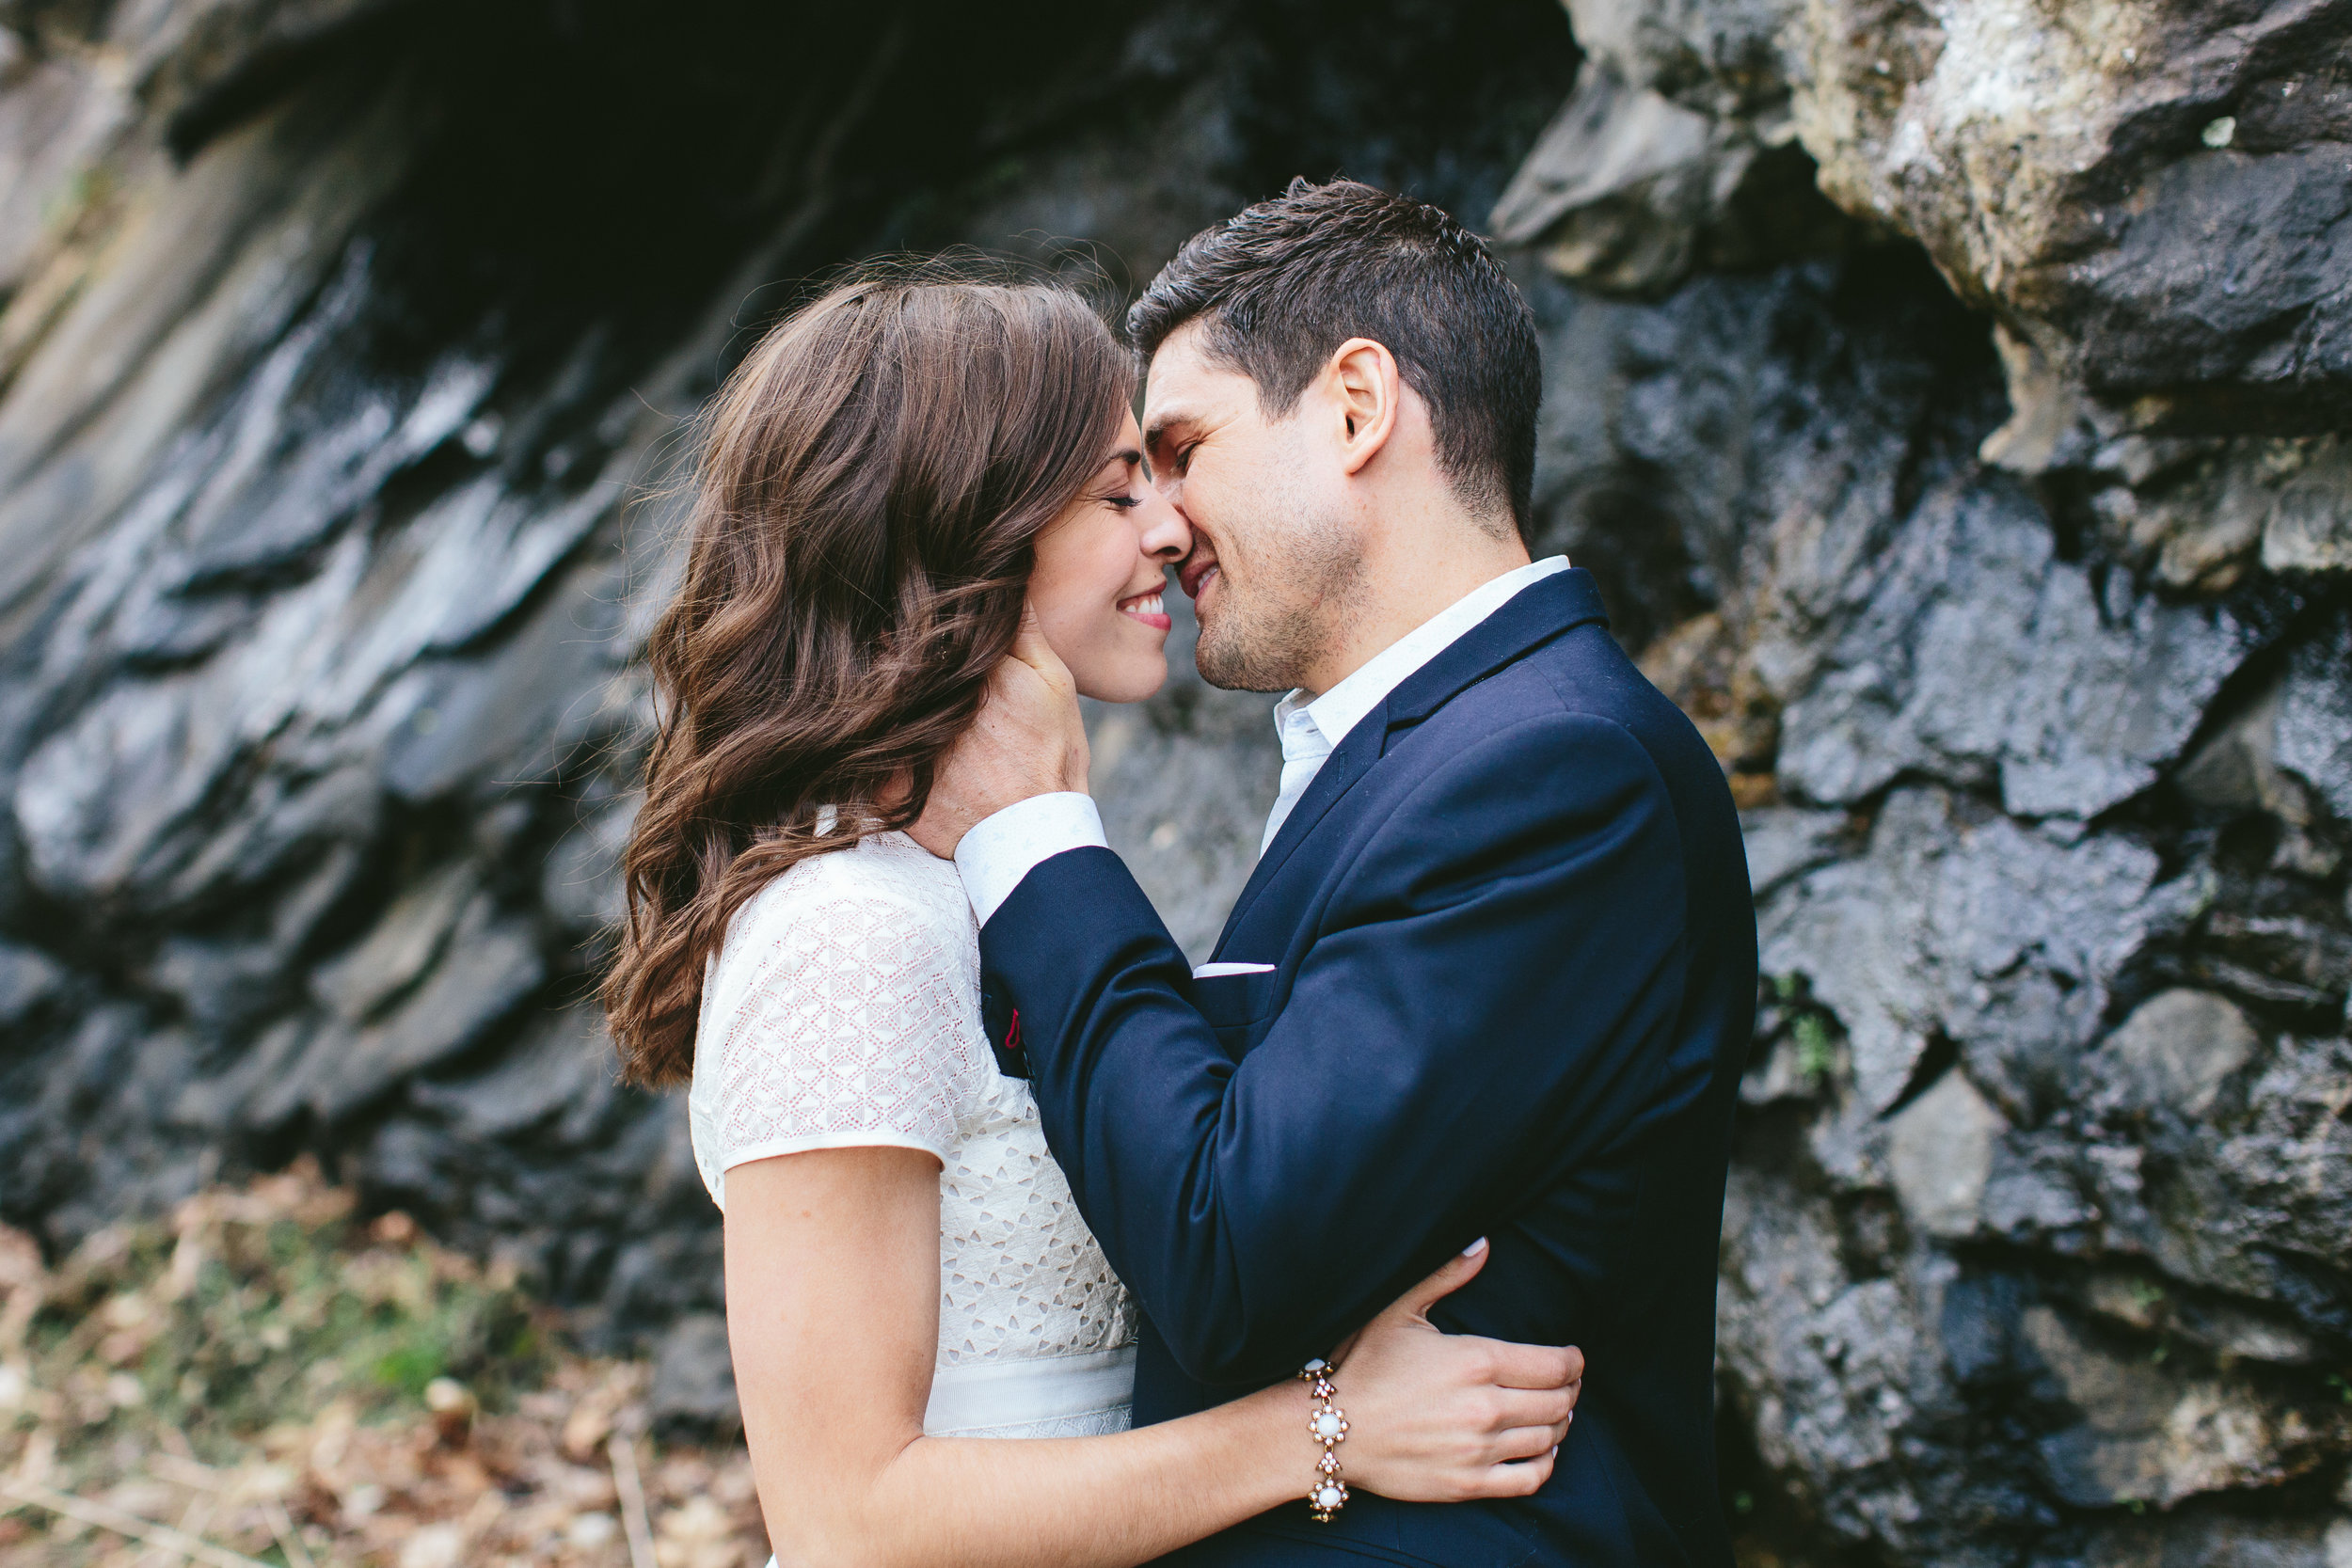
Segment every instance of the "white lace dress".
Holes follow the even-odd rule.
[[[980,1022],[977,930],[955,867],[896,832],[799,863],[739,910],[705,978],[689,1107],[693,1153],[707,1189],[723,1211],[727,1169],[751,1161],[816,1148],[887,1146],[922,1149],[940,1160],[941,1290],[937,1358],[924,1430],[931,1434],[1014,1437],[1086,1435],[1125,1430],[1130,1420],[1136,1311],[1073,1203],[1066,1180],[1045,1146],[1028,1084],[1000,1073]]]

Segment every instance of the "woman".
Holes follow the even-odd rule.
[[[977,933],[955,870],[907,838],[945,749],[978,715],[988,673],[1011,649],[1026,606],[1086,694],[1140,701],[1165,679],[1162,564],[1188,547],[1184,527],[1142,473],[1131,360],[1079,296],[1051,285],[986,283],[925,275],[845,282],[772,331],[729,380],[707,417],[684,582],[649,646],[662,713],[627,866],[629,919],[604,996],[629,1078],[651,1085],[687,1083],[695,1157],[725,1223],[726,1302],[739,1394],[768,1530],[784,1561],[872,1565],[1138,1563],[1308,1493],[1318,1478],[1308,1386],[1287,1383],[1184,1420],[1128,1431],[1135,1309],[1080,1217],[1043,1141],[1025,1082],[1001,1074],[979,1024]],[[1367,1326],[1343,1361],[1348,1481],[1408,1500],[1524,1495],[1543,1483],[1574,1407],[1580,1355],[1438,1335],[1421,1314],[1484,1262],[1467,1254]]]

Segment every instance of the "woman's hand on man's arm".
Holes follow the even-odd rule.
[[[1447,1502],[1531,1495],[1549,1481],[1581,1390],[1586,1360],[1579,1348],[1531,1345],[1442,1332],[1430,1323],[1426,1313],[1438,1300],[1467,1284],[1485,1265],[1490,1250],[1483,1240],[1469,1252],[1450,1259],[1347,1340],[1334,1358],[1349,1413],[1371,1440],[1346,1458],[1351,1483],[1403,1501]]]

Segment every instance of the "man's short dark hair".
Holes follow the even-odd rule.
[[[1506,506],[1523,536],[1531,522],[1536,414],[1541,393],[1540,352],[1531,309],[1484,244],[1456,219],[1437,207],[1347,180],[1316,185],[1301,178],[1279,198],[1261,201],[1191,237],[1128,311],[1127,332],[1147,359],[1176,329],[1200,319],[1208,357],[1249,376],[1268,417],[1284,418],[1342,342],[1358,336],[1384,344],[1429,411],[1439,465],[1463,502],[1486,516]]]

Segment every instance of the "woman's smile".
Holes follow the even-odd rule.
[[[1151,696],[1166,681],[1165,643],[1172,626],[1164,597],[1167,566],[1183,559],[1194,545],[1190,530],[1168,500],[1148,482],[1142,468],[1140,434],[1130,412],[1112,451],[1105,454],[1094,487],[1074,499],[1037,541],[1027,596],[1046,641],[1065,664],[1081,694],[1108,702],[1136,702]]]
[[[1117,604],[1120,612],[1164,633],[1172,629],[1172,618],[1166,612],[1162,589],[1155,588],[1148,593],[1122,599]]]

